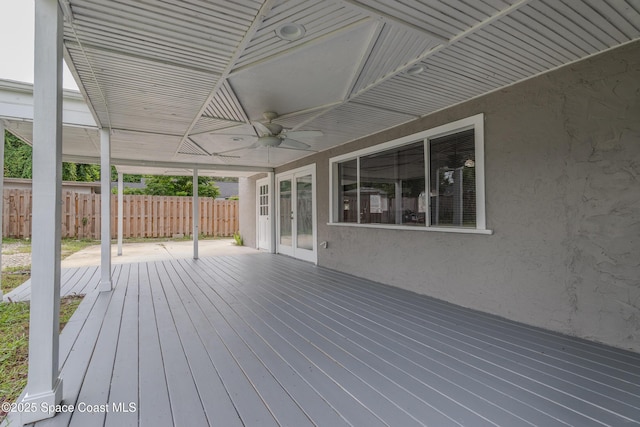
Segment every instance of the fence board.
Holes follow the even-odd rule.
[[[171,237],[176,234],[192,235],[192,198],[177,196],[158,196],[124,195],[123,200],[123,237]],[[63,191],[61,209],[61,236],[67,238],[87,238],[100,239],[101,203],[100,194],[77,193],[72,191]],[[206,236],[229,237],[239,230],[238,201],[215,200],[211,198],[200,197],[200,234]],[[31,190],[12,190],[4,190],[4,201],[2,213],[2,232],[4,237],[23,238],[31,238],[32,194]],[[117,237],[117,196],[112,195],[111,204],[112,211],[110,216],[112,238]]]

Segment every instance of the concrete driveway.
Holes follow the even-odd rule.
[[[170,241],[162,242],[154,241],[146,243],[129,243],[123,244],[123,255],[117,256],[117,245],[112,245],[112,264],[117,264],[174,259],[189,258],[193,257],[193,241]],[[218,239],[214,240],[199,240],[199,257],[253,253],[259,253],[257,250],[243,246],[237,246],[233,239]],[[96,245],[84,249],[63,260],[61,264],[64,268],[100,265],[100,246]]]

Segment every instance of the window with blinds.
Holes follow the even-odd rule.
[[[475,152],[474,132],[472,128],[466,131],[434,139],[429,141],[430,177],[430,205],[431,225],[438,226],[476,227],[476,205]]]
[[[410,227],[430,228],[443,231],[474,232],[490,234],[486,227],[484,200],[483,126],[484,116],[480,114],[462,120],[330,159],[332,187],[331,223],[381,227],[385,228]]]

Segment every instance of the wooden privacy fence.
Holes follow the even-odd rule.
[[[177,235],[192,235],[192,197],[125,195],[123,199],[123,237],[173,237]],[[69,191],[62,191],[62,237],[100,239],[100,194],[88,194]],[[239,230],[239,221],[238,200],[216,200],[212,198],[200,197],[200,221],[199,230],[201,235],[226,237],[231,236]],[[5,190],[4,195],[2,231],[4,237],[24,238],[31,237],[31,190]],[[111,195],[112,210],[111,221],[112,238],[117,238],[117,196]]]

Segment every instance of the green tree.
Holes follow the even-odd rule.
[[[140,183],[142,178],[143,178],[143,175],[135,174],[123,174],[123,182],[136,183]],[[111,166],[111,181],[115,183],[118,179],[118,174],[117,170],[115,166]]]
[[[17,137],[9,132],[5,132],[4,143],[5,152],[4,177],[19,178],[32,178],[32,148]]]
[[[192,177],[188,176],[153,176],[146,179],[146,189],[145,193],[151,195],[164,195],[187,196],[192,196],[193,192]],[[212,178],[208,177],[198,177],[198,194],[203,197],[211,197],[216,198],[219,194],[219,188],[213,182]]]
[[[32,179],[32,147],[24,142],[18,137],[8,132],[5,132],[4,138],[5,152],[4,177]],[[80,164],[64,162],[62,166],[62,179],[66,181],[76,181],[93,182],[100,179],[100,169],[99,165]]]

